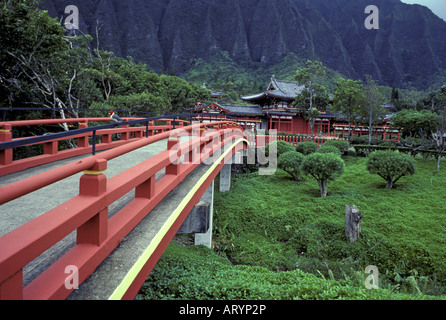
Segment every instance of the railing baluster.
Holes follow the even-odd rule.
[[[95,155],[96,153],[96,130],[93,131],[92,142],[92,155]]]

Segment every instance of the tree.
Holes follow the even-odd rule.
[[[406,109],[399,112],[390,118],[390,122],[392,126],[401,128],[402,132],[402,138],[408,138],[406,137],[416,138],[427,139],[431,132],[436,130],[440,122],[440,116],[434,112],[427,110],[418,111],[413,109]]]
[[[345,140],[329,140],[322,145],[325,146],[333,146],[337,148],[341,153],[342,154],[347,150],[349,146],[349,142]]]
[[[306,64],[306,68],[301,69],[296,72],[295,78],[298,83],[305,87],[302,91],[295,99],[293,106],[297,107],[298,110],[302,112],[305,118],[310,121],[311,136],[313,136],[314,121],[320,115],[319,109],[325,108],[329,103],[329,98],[327,90],[323,85],[323,81],[326,76],[326,69],[320,61],[310,61],[308,60]]]
[[[57,20],[49,17],[46,11],[39,9],[39,1],[31,0],[18,0],[16,1],[3,1],[0,10],[0,95],[6,99],[11,107],[36,106],[57,109],[62,119],[66,116],[65,110],[67,99],[67,94],[70,95],[73,82],[76,77],[76,72],[71,69],[68,63],[72,44],[67,37],[64,37],[65,30]],[[63,128],[68,131],[66,123]]]
[[[291,175],[296,181],[300,181],[302,180],[300,176],[301,172],[301,167],[304,157],[302,154],[295,151],[288,151],[279,156],[277,164],[278,168],[279,168]]]
[[[305,142],[299,143],[296,147],[296,151],[301,153],[304,155],[308,155],[317,151],[318,147],[318,145],[317,143],[308,141],[309,142]]]
[[[326,197],[327,193],[327,185],[328,181],[333,181],[342,175],[345,169],[345,165],[343,160],[338,156],[332,153],[314,153],[305,157],[302,166],[302,171],[310,175],[315,178],[319,185],[321,197]]]
[[[201,101],[208,100],[210,96],[210,92],[207,90],[195,84],[192,84],[183,79],[174,76],[160,75],[160,81],[162,93],[169,101],[171,107],[170,111],[175,112],[180,112],[184,110],[188,110],[194,107],[197,101]]]
[[[294,151],[294,149],[292,145],[282,140],[276,140],[278,141],[273,141],[268,144],[265,149],[265,155],[268,156],[269,156],[269,150],[271,145],[274,144],[276,145],[277,154],[277,158],[278,158],[283,154],[290,151]]]
[[[320,147],[319,148],[316,152],[319,153],[331,153],[336,155],[340,157],[342,155],[340,150],[337,147],[325,144]]]
[[[377,174],[381,177],[387,181],[386,188],[391,189],[399,179],[405,176],[414,174],[416,170],[414,161],[409,155],[401,153],[397,151],[385,150],[387,151],[376,151],[370,154],[369,158],[367,162],[367,170],[373,174]]]
[[[393,87],[392,88],[390,101],[391,103],[397,110],[401,110],[401,103],[399,97],[399,92],[397,88]]]
[[[359,114],[360,106],[364,101],[363,95],[363,86],[361,81],[355,81],[350,79],[346,80],[342,78],[338,81],[335,91],[334,98],[334,103],[332,109],[332,111],[341,113],[348,124],[349,131],[348,136],[350,138],[352,133],[351,126],[353,121],[357,120]]]
[[[433,107],[434,111],[436,111],[439,116],[439,121],[437,126],[436,131],[432,131],[432,139],[434,140],[437,153],[437,172],[441,171],[440,170],[440,166],[441,158],[443,153],[446,149],[446,144],[445,146],[446,140],[446,118],[445,120],[446,112],[446,86],[443,86],[437,94],[436,92],[433,102]]]
[[[363,89],[363,96],[364,100],[360,107],[359,114],[361,114],[364,120],[368,122],[369,134],[369,139],[368,143],[370,146],[372,137],[374,125],[383,118],[385,110],[382,106],[384,99],[377,86],[375,82],[371,77],[372,76],[366,75],[366,84]]]

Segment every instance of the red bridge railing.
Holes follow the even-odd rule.
[[[77,173],[84,172],[80,180],[79,195],[5,235],[0,238],[0,299],[65,299],[74,290],[65,286],[67,265],[78,267],[79,284],[83,282],[112,251],[118,246],[120,242],[151,210],[193,170],[217,150],[236,140],[234,152],[246,147],[244,134],[235,122],[221,121],[184,127],[137,140],[101,153],[31,177],[0,188],[0,205]],[[76,245],[72,249],[35,278],[31,283],[23,287],[23,268],[55,244],[75,230],[77,231]],[[108,179],[104,175],[108,161],[142,147],[169,137],[166,150],[127,170]],[[126,206],[108,219],[108,206],[132,190],[135,190],[135,198]],[[185,132],[194,136],[189,141],[181,143],[175,137]],[[165,175],[155,182],[155,174],[165,168]],[[197,137],[192,132],[199,126],[201,132]],[[199,161],[192,161],[197,152],[201,153]],[[211,127],[216,130],[205,131],[205,127]],[[180,162],[181,155],[185,157],[183,163]],[[181,226],[179,221],[176,226]]]
[[[158,133],[167,131],[189,124],[189,121],[177,119],[160,119],[148,122],[147,127],[143,126],[131,127],[125,124],[120,127],[103,129],[104,130],[92,131],[92,130],[77,134],[59,138],[52,139],[44,142],[32,142],[24,144],[20,144],[20,147],[39,144],[43,144],[43,154],[22,159],[14,160],[14,142],[19,143],[27,138],[13,138],[12,131],[14,127],[32,126],[45,125],[43,126],[65,124],[78,124],[79,129],[83,129],[88,128],[89,123],[96,122],[110,122],[111,118],[77,118],[75,119],[55,119],[0,122],[0,143],[5,142],[11,142],[11,146],[5,149],[0,149],[0,176],[11,173],[20,171],[32,167],[76,156],[109,149],[126,144],[134,139],[138,139],[144,136],[151,136]],[[69,139],[77,139],[77,147],[72,149],[64,150],[59,150],[59,142]],[[139,118],[124,118],[123,121],[142,120]],[[113,135],[119,137],[117,141],[112,139]],[[164,122],[164,125],[156,125],[156,122]],[[96,144],[96,136],[100,142]]]
[[[318,144],[319,146],[330,140],[339,140],[338,138],[322,137],[296,136],[292,136],[270,135],[248,135],[247,139],[248,139],[250,146],[255,147],[264,147],[271,142],[276,141],[284,141],[292,145],[292,146],[296,146],[300,143],[307,142],[313,142]]]

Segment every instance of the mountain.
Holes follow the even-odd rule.
[[[73,0],[69,2],[79,8],[81,31],[95,36],[97,21],[101,27],[99,31],[100,46],[120,56],[133,56],[135,60],[145,62],[150,69],[159,72],[169,71],[179,76],[193,70],[196,66],[213,60],[225,61],[235,69],[253,73],[269,71],[293,57],[300,61],[319,59],[328,67],[350,78],[363,79],[365,74],[371,74],[380,84],[402,88],[426,89],[430,86],[443,82],[446,78],[446,22],[439,18],[424,6],[403,4],[400,0],[373,0],[379,11],[379,30],[367,30],[364,23],[368,15],[363,12],[369,4],[370,0],[125,0]],[[44,0],[42,6],[54,17],[62,17],[67,0]]]

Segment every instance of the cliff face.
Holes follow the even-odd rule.
[[[73,0],[68,3],[78,6],[80,13],[80,26],[83,31],[94,36],[97,20],[101,26],[100,33],[100,46],[124,57],[130,55],[146,64],[155,71],[172,70],[178,75],[189,70],[194,59],[208,60],[218,53],[227,52],[230,58],[241,66],[269,66],[279,63],[287,54],[292,53],[304,59],[319,59],[327,66],[349,77],[362,79],[365,74],[370,74],[382,84],[404,87],[427,88],[435,78],[446,76],[446,22],[437,17],[427,8],[417,5],[406,5],[397,0],[375,0],[374,4],[380,9],[380,30],[367,30],[364,25],[365,15],[364,10],[369,0],[168,0]],[[62,17],[67,0],[44,0],[43,7],[54,17]]]

